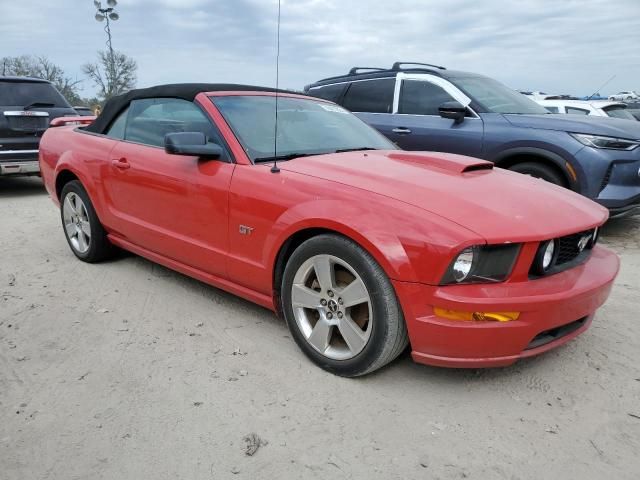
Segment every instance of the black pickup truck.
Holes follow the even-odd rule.
[[[40,138],[49,125],[50,121],[56,117],[76,115],[75,111],[66,100],[50,82],[40,79],[25,77],[12,77],[0,76],[0,175],[39,175],[38,152]]]

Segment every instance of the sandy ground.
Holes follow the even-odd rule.
[[[266,310],[137,257],[125,255],[101,266],[76,261],[65,242],[56,208],[46,196],[38,179],[0,179],[0,246],[0,479],[127,479],[322,478],[633,479],[640,478],[640,217],[610,222],[602,240],[621,255],[623,267],[611,297],[586,334],[562,348],[508,368],[488,370],[448,370],[415,365],[406,354],[379,373],[355,380],[340,379],[315,368],[297,348],[283,323]],[[245,436],[254,433],[263,441],[253,456],[245,455]]]

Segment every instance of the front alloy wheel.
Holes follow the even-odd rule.
[[[320,367],[337,375],[352,377],[372,372],[395,359],[406,347],[408,340],[404,319],[389,278],[371,255],[354,242],[342,236],[331,234],[322,234],[305,241],[293,253],[286,264],[281,286],[281,302],[282,310],[292,335],[305,354]]]
[[[316,351],[333,360],[345,360],[355,357],[363,350],[371,335],[371,300],[363,281],[353,268],[344,261],[331,255],[321,254],[307,259],[297,270],[292,287],[291,300],[297,325],[307,341]]]

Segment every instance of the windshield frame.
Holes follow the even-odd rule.
[[[266,151],[259,151],[249,145],[239,128],[229,116],[222,104],[230,101],[230,99],[268,98],[275,102],[275,98],[305,102],[317,105],[324,105],[337,109],[335,115],[346,115],[350,118],[352,125],[358,125],[358,128],[362,127],[371,140],[376,140],[370,145],[353,144],[347,145],[337,144],[329,148],[314,149],[310,150],[278,148],[277,153],[277,161],[285,161],[303,157],[336,153],[337,150],[351,151],[356,150],[362,150],[364,146],[372,150],[398,150],[397,146],[382,134],[352,113],[342,107],[330,101],[302,94],[289,93],[255,92],[207,92],[206,96],[223,120],[249,162],[255,164],[267,163],[273,160],[274,149],[270,148]],[[277,108],[280,116],[283,111],[280,101]],[[282,121],[279,117],[278,125],[281,129]],[[273,112],[275,121],[275,108]]]

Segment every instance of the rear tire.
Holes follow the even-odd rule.
[[[113,252],[113,248],[89,198],[87,192],[78,180],[73,180],[64,185],[60,194],[61,206],[60,210],[63,230],[70,248],[77,258],[85,262],[92,263],[101,261],[111,256]]]
[[[541,163],[533,162],[525,162],[511,166],[509,170],[541,179],[559,186],[566,187],[566,182],[562,175],[552,168]]]
[[[323,234],[305,241],[293,253],[286,264],[281,289],[282,310],[293,338],[306,355],[320,367],[336,375],[351,377],[367,374],[382,367],[396,358],[408,345],[408,336],[402,312],[390,280],[371,255],[351,240],[332,234]]]

